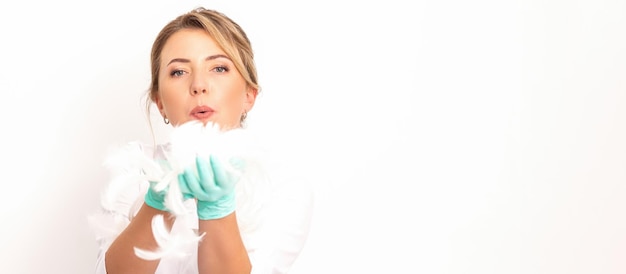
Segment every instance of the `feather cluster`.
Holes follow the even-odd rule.
[[[103,164],[113,173],[112,179],[107,186],[101,199],[102,214],[91,215],[90,222],[102,247],[107,248],[111,243],[123,230],[134,216],[143,202],[143,196],[149,181],[154,182],[153,186],[156,191],[167,190],[165,205],[170,213],[175,216],[177,222],[190,223],[197,220],[194,209],[189,207],[189,200],[185,201],[178,182],[178,176],[188,168],[195,170],[195,157],[213,157],[220,161],[229,172],[239,172],[241,178],[236,187],[237,216],[241,232],[250,232],[260,227],[264,218],[262,209],[269,198],[269,180],[262,165],[263,154],[258,145],[247,131],[241,128],[226,130],[222,130],[218,125],[210,123],[206,125],[196,121],[186,123],[175,128],[170,135],[170,142],[159,146],[151,153],[146,153],[146,149],[139,143],[132,143],[126,146],[112,150]],[[189,226],[182,230],[169,232],[161,215],[156,215],[152,221],[152,232],[158,244],[157,250],[146,250],[135,247],[135,255],[148,261],[167,257],[189,256],[189,250],[201,240],[203,235],[197,235],[193,227]],[[244,162],[244,166],[233,166],[230,160],[234,158]]]

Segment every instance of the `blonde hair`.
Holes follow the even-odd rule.
[[[150,109],[152,104],[158,96],[159,86],[158,77],[160,72],[161,52],[168,39],[175,33],[184,29],[200,29],[206,31],[224,51],[228,57],[232,60],[236,68],[246,82],[248,86],[254,89],[259,90],[256,67],[254,61],[254,57],[251,44],[246,34],[238,24],[228,17],[221,13],[214,10],[210,10],[200,7],[179,16],[164,26],[154,41],[151,52],[151,83],[148,92],[148,96],[149,100],[146,100],[146,107],[149,121]]]

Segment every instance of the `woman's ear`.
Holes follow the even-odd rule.
[[[248,89],[247,87],[246,94],[244,100],[244,109],[248,112],[251,110],[254,105],[256,98],[258,94],[258,89],[249,87]]]
[[[155,104],[157,106],[158,110],[161,113],[162,117],[164,113],[163,108],[163,104],[159,96],[157,95],[153,96],[152,95],[152,100]]]

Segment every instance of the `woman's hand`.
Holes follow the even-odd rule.
[[[187,197],[191,196],[197,199],[197,211],[199,219],[204,220],[220,219],[234,212],[236,207],[235,198],[235,186],[240,178],[240,170],[243,162],[238,160],[232,161],[232,165],[240,169],[228,169],[215,157],[211,155],[208,161],[201,157],[196,157],[196,167],[197,173],[192,169],[188,169],[178,177],[182,193]]]

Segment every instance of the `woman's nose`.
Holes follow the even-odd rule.
[[[196,95],[204,93],[207,93],[208,89],[208,86],[205,78],[197,74],[193,81],[191,87],[190,86],[191,95]]]
[[[207,92],[206,88],[194,88],[196,87],[192,88],[192,95],[197,95],[202,93],[206,93]]]

